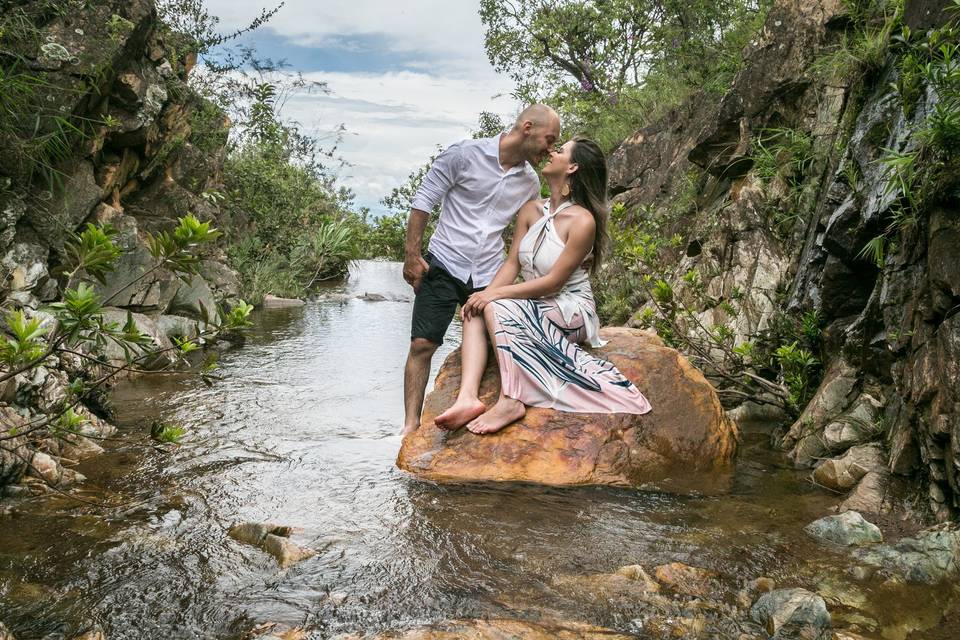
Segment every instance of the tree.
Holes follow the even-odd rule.
[[[757,11],[766,0],[481,0],[480,15],[486,27],[485,46],[490,61],[495,69],[509,74],[518,84],[518,95],[529,102],[544,97],[573,82],[584,92],[617,97],[627,87],[642,84],[645,76],[661,63],[680,60],[690,68],[702,68],[704,61],[700,56],[717,47],[729,30],[742,23],[744,16]]]

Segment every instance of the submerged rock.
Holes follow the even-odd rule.
[[[650,333],[626,328],[604,328],[600,334],[610,342],[594,353],[609,360],[645,394],[654,409],[646,415],[564,413],[548,409],[529,408],[524,418],[495,434],[480,436],[463,429],[451,433],[434,426],[434,418],[453,403],[460,381],[460,351],[451,354],[440,370],[434,390],[426,400],[421,428],[405,436],[396,465],[425,479],[446,482],[483,481],[521,481],[555,485],[607,485],[657,488],[661,490],[719,492],[727,489],[738,437],[737,427],[724,414],[714,389],[684,357]],[[481,385],[481,398],[489,406],[496,400],[500,384],[495,359],[490,360]]]
[[[694,596],[704,596],[711,592],[711,582],[715,576],[713,572],[703,569],[686,565],[677,561],[654,568],[657,581],[677,593]]]
[[[842,514],[824,517],[809,524],[803,529],[811,536],[834,543],[847,546],[858,546],[882,542],[883,538],[880,529],[875,525],[865,520],[860,513],[853,511],[848,511]]]
[[[831,618],[822,597],[805,589],[794,588],[776,590],[762,595],[751,609],[750,615],[753,620],[764,627],[772,638],[781,638],[803,630],[803,637],[826,638],[831,624]]]
[[[251,640],[306,640],[308,637],[307,633],[301,628],[291,628],[285,625],[274,623],[264,623],[251,630],[247,637]]]
[[[94,625],[91,629],[75,637],[73,640],[107,640],[107,635],[99,625]]]
[[[660,584],[646,573],[642,566],[638,565],[628,565],[617,570],[615,574],[626,578],[633,581],[641,583],[645,591],[656,592],[660,590]]]
[[[580,640],[630,640],[633,636],[624,635],[605,628],[580,623],[563,621],[546,621],[530,622],[501,619],[489,620],[459,620],[447,621],[403,632],[389,632],[375,636],[372,640]],[[334,640],[361,640],[368,637],[361,634],[344,634],[334,637]]]
[[[877,567],[902,578],[907,581],[931,584],[954,577],[960,572],[960,530],[954,525],[942,525],[923,531],[914,538],[905,538],[896,543],[880,545],[869,549],[858,550],[856,554],[859,560],[866,564]]]
[[[240,542],[259,547],[274,557],[282,568],[285,568],[315,555],[316,551],[300,546],[288,538],[294,532],[291,527],[267,523],[241,523],[231,527],[227,535]]]
[[[286,298],[278,297],[268,294],[264,298],[261,304],[264,309],[295,307],[303,306],[306,302],[302,300],[294,298]]]

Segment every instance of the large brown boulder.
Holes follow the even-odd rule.
[[[725,416],[713,387],[684,357],[652,334],[634,329],[605,327],[600,334],[610,342],[594,352],[615,364],[648,398],[653,408],[647,415],[562,413],[551,409],[530,408],[522,420],[495,434],[479,436],[463,429],[450,433],[435,426],[434,418],[454,401],[460,382],[460,352],[455,350],[441,367],[433,392],[427,397],[420,428],[404,438],[396,465],[422,478],[442,482],[491,481],[517,481],[556,485],[607,485],[715,493],[727,489],[738,436],[734,423]],[[481,399],[490,406],[496,399],[500,383],[495,361],[491,358],[481,383]]]

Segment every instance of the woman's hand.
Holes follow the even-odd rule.
[[[504,297],[501,289],[497,288],[488,288],[471,295],[461,309],[461,320],[465,321],[472,317],[482,315],[484,309],[489,303]]]

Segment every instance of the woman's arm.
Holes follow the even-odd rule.
[[[509,284],[489,287],[472,295],[463,307],[463,316],[479,315],[487,304],[491,301],[504,298],[531,299],[546,297],[556,293],[561,289],[575,269],[579,267],[592,249],[595,233],[595,222],[590,214],[578,216],[572,222],[564,249],[551,269],[547,274],[539,278],[517,284]]]

